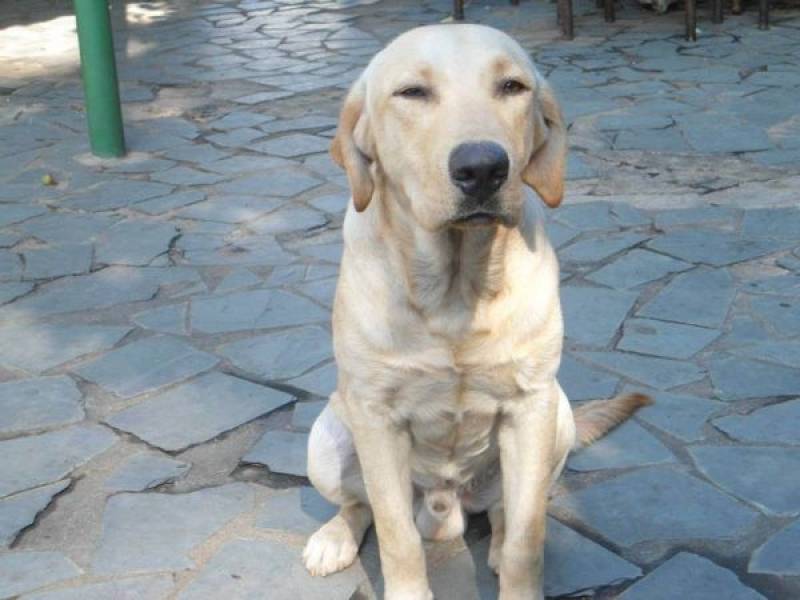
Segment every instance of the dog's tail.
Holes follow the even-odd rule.
[[[601,438],[632,415],[640,408],[652,404],[652,400],[649,396],[639,393],[631,393],[604,400],[597,400],[584,403],[575,407],[573,411],[576,427],[576,438],[574,449],[586,447]]]

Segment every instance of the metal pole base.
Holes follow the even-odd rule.
[[[125,144],[112,34],[108,5],[106,0],[74,0],[77,23],[81,62],[81,73],[84,87],[87,119],[92,152],[99,157],[118,157],[125,154]]]

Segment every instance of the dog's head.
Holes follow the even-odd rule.
[[[403,202],[421,226],[428,230],[491,224],[515,225],[520,217],[524,184],[533,188],[548,206],[557,206],[562,199],[566,148],[566,133],[559,106],[553,93],[524,50],[505,33],[480,25],[442,25],[417,28],[400,36],[375,56],[350,90],[341,113],[338,131],[331,149],[334,160],[347,171],[356,210],[363,211],[369,203],[378,180]]]

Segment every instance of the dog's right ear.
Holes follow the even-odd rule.
[[[366,209],[372,197],[374,185],[370,171],[371,156],[374,152],[366,108],[366,86],[364,74],[352,86],[345,100],[340,115],[337,131],[330,149],[333,160],[346,171],[356,211],[360,212]]]

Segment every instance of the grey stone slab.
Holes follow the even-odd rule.
[[[574,229],[554,221],[547,221],[546,226],[547,234],[550,241],[554,248],[560,248],[568,243],[580,234],[580,231]]]
[[[589,274],[586,279],[615,288],[632,288],[648,282],[660,279],[668,274],[689,269],[693,265],[642,249],[633,249],[613,262]]]
[[[137,492],[147,490],[169,482],[173,482],[185,476],[192,467],[189,463],[173,459],[163,454],[149,451],[143,451],[132,456],[127,460],[105,481],[104,489],[110,493],[123,492]]]
[[[797,164],[800,159],[800,154],[797,149],[783,150],[773,149],[750,153],[746,155],[750,160],[760,165],[768,167],[789,167]]]
[[[579,155],[572,152],[567,156],[567,180],[584,179],[590,179],[599,175],[599,171],[590,165]]]
[[[35,206],[24,204],[0,204],[0,227],[22,222],[37,216],[43,215],[48,212],[45,207]]]
[[[291,424],[293,428],[302,431],[306,431],[310,430],[319,415],[327,404],[327,400],[315,401],[297,402],[294,407]]]
[[[171,192],[174,187],[160,183],[132,180],[119,179],[102,183],[63,201],[64,205],[74,209],[82,209],[88,211],[107,211],[124,207],[153,198],[163,196]]]
[[[184,186],[189,185],[210,185],[223,181],[228,178],[221,175],[183,166],[178,166],[157,173],[151,176],[151,179],[165,183]]]
[[[166,333],[178,335],[187,335],[187,325],[188,303],[179,304],[162,306],[135,314],[132,318],[135,323],[144,328],[162,333]]]
[[[15,245],[22,240],[23,236],[21,234],[8,232],[3,232],[5,233],[0,233],[0,248],[9,248]]]
[[[81,404],[82,394],[73,381],[66,376],[57,376],[13,381],[0,383],[0,434],[12,435],[53,428],[81,421],[84,417],[84,412]]]
[[[303,133],[294,133],[266,141],[252,146],[254,150],[286,158],[327,151],[330,145],[330,139]]]
[[[667,116],[655,113],[634,111],[621,111],[623,112],[605,114],[598,117],[595,124],[598,129],[603,130],[616,130],[633,129],[637,130],[646,129],[663,129],[672,125],[673,121]]]
[[[278,332],[244,339],[221,346],[219,352],[239,368],[258,375],[266,379],[288,379],[297,376],[332,356],[332,346],[330,334],[323,327],[306,326]]]
[[[661,210],[655,213],[654,221],[657,228],[662,230],[678,226],[719,225],[735,225],[742,211],[729,207],[712,205],[692,208]]]
[[[5,306],[0,309],[0,320],[38,317],[84,310],[93,310],[111,307],[115,305],[147,300],[154,296],[159,286],[159,282],[151,273],[115,266],[85,275],[64,278],[42,284],[36,292]]]
[[[643,305],[637,312],[638,316],[715,328],[721,327],[728,313],[735,294],[733,279],[727,270],[701,267],[677,276],[651,300]]]
[[[688,449],[700,471],[717,485],[734,495],[749,502],[768,514],[784,516],[796,516],[800,514],[800,491],[793,477],[787,477],[786,474],[800,472],[800,448],[725,446],[694,446]]]
[[[683,230],[671,232],[647,242],[648,247],[685,261],[716,266],[722,266],[749,260],[776,252],[786,247],[788,242],[772,239],[757,239],[741,237],[734,233],[716,230]]]
[[[273,116],[253,112],[243,111],[234,111],[221,118],[208,123],[209,127],[220,130],[227,130],[245,127],[253,127],[263,123],[269,122],[274,120]]]
[[[256,220],[261,216],[274,210],[280,206],[283,200],[262,196],[258,197],[240,196],[224,196],[193,205],[179,211],[176,216],[184,218],[213,221],[225,223],[249,223]]]
[[[734,573],[717,565],[706,558],[686,552],[681,552],[671,558],[625,591],[619,596],[620,600],[670,600],[681,597],[697,600],[717,600],[721,598],[733,600],[766,600],[765,597],[743,584]]]
[[[237,516],[254,508],[254,493],[247,484],[236,483],[183,494],[161,494],[157,493],[135,494],[126,493],[114,495],[108,500],[103,517],[103,532],[92,561],[92,572],[97,575],[117,575],[192,569],[196,566],[189,553]]]
[[[233,270],[223,278],[213,291],[216,293],[221,293],[233,291],[245,288],[252,287],[261,283],[261,279],[249,270],[243,268],[239,268]]]
[[[168,251],[171,240],[177,236],[178,232],[174,225],[166,223],[141,220],[126,220],[115,224],[100,235],[95,246],[95,261],[104,264],[131,265],[146,265],[156,257]]]
[[[696,441],[704,437],[704,427],[710,416],[726,407],[724,403],[693,396],[660,392],[653,394],[654,403],[641,409],[636,413],[637,417],[674,436],[686,442]],[[639,392],[649,394],[649,392],[640,388],[635,389]],[[632,387],[624,391],[633,391]]]
[[[679,124],[690,145],[699,152],[706,153],[727,153],[766,150],[772,148],[771,142],[763,129],[739,119],[731,118],[726,118],[719,114],[714,115],[704,114],[691,114],[679,116]],[[707,76],[708,70],[703,69]]]
[[[134,156],[116,160],[114,165],[107,170],[111,173],[125,173],[129,174],[144,173],[155,173],[169,168],[175,165],[174,161],[156,158],[153,158],[147,154],[134,154]]]
[[[664,390],[699,380],[704,377],[705,372],[695,364],[687,362],[653,357],[642,356],[621,352],[579,352],[577,356],[597,365],[648,386]]]
[[[623,328],[623,335],[617,345],[618,349],[637,353],[677,359],[688,359],[702,350],[721,335],[720,331],[696,326],[649,319],[639,319],[633,318],[626,321]]]
[[[764,326],[759,322],[748,316],[734,316],[730,321],[729,330],[721,340],[717,342],[716,346],[720,349],[725,349],[729,350],[738,346],[755,344],[769,338],[770,334]]]
[[[33,236],[43,242],[50,244],[81,244],[91,242],[103,231],[114,223],[115,219],[104,215],[51,213],[31,220],[16,227],[27,235]]]
[[[283,392],[224,374],[213,372],[153,397],[107,418],[106,422],[115,428],[129,432],[152,445],[168,451],[177,451],[212,439],[223,433],[275,410],[293,401],[293,397]]]
[[[240,128],[228,131],[225,133],[214,134],[207,137],[208,141],[221,146],[233,148],[244,147],[250,147],[253,140],[264,137],[263,132],[253,128]]]
[[[33,289],[33,284],[29,282],[12,282],[8,283],[0,283],[0,305],[10,302],[21,296],[25,295]]]
[[[668,449],[652,435],[634,421],[628,421],[617,428],[604,438],[572,455],[568,462],[568,468],[577,471],[593,471],[605,469],[615,469],[649,465],[672,463],[676,462],[674,457]]]
[[[0,555],[0,598],[9,599],[24,593],[29,592],[63,581],[78,577],[82,572],[77,566],[60,552],[40,551],[18,551]]]
[[[274,239],[268,236],[252,236],[227,243],[223,241],[202,247],[184,250],[184,258],[188,263],[199,266],[210,265],[237,266],[251,266],[262,267],[288,264],[295,261],[296,257],[287,253]],[[182,245],[179,240],[178,246]]]
[[[293,131],[316,130],[329,128],[337,126],[337,119],[331,116],[310,114],[301,117],[290,119],[282,119],[274,120],[259,127],[261,130],[271,134]]]
[[[89,584],[63,589],[37,593],[25,596],[23,600],[167,600],[174,586],[172,575],[162,575],[128,578],[121,580]]]
[[[608,373],[594,368],[576,360],[572,356],[565,354],[562,359],[558,375],[558,379],[569,399],[573,401],[598,399],[612,396],[619,383],[619,378]]]
[[[775,276],[770,276],[753,280],[749,280],[744,283],[742,290],[755,294],[763,294],[800,295],[800,275],[794,273]],[[776,265],[784,266],[780,264],[780,259],[776,259]]]
[[[633,246],[649,238],[649,236],[633,232],[623,232],[599,237],[580,240],[561,249],[557,254],[562,261],[583,263],[600,261],[606,258]]]
[[[278,600],[296,598],[306,600],[348,600],[367,575],[358,563],[342,572],[322,578],[311,577],[302,565],[301,549],[276,540],[257,540],[239,539],[228,542],[205,566],[196,579],[177,596],[178,600],[205,600],[224,597],[229,600],[248,600],[263,597],[265,590],[269,590],[269,597]]]
[[[329,243],[306,246],[298,250],[304,255],[332,263],[339,263],[341,259],[343,248],[342,244],[339,242]]]
[[[800,553],[796,552],[800,544],[800,520],[792,523],[775,534],[753,552],[748,565],[748,571],[752,573],[760,573],[784,576],[800,576]]]
[[[255,524],[257,528],[271,529],[308,536],[338,513],[338,506],[331,504],[326,500],[312,487],[304,486],[278,492],[268,497],[263,507],[256,518]]]
[[[70,480],[65,480],[14,495],[0,500],[0,547],[7,547],[11,545],[22,530],[34,523],[38,514],[44,510],[52,501],[54,497],[70,486]]]
[[[329,317],[328,313],[310,301],[291,293],[277,290],[253,290],[193,299],[191,307],[191,325],[193,330],[212,333],[305,324],[314,322],[327,321]]]
[[[183,161],[203,165],[220,160],[230,156],[228,152],[219,150],[215,148],[210,144],[188,144],[168,149],[163,155],[174,160]]]
[[[755,524],[758,514],[706,483],[669,466],[646,467],[594,485],[569,495],[559,496],[552,501],[552,505],[600,533],[605,538],[620,546],[630,546],[644,541],[657,540],[684,540],[701,539],[732,540],[746,532]]]
[[[332,278],[330,279],[322,279],[295,286],[294,289],[306,296],[310,297],[331,310],[333,307],[338,279]]]
[[[337,378],[337,368],[335,362],[332,362],[315,369],[301,376],[289,380],[287,383],[322,397],[327,397],[336,390]]]
[[[593,589],[618,584],[641,575],[640,569],[552,518],[548,518],[544,554],[544,590],[547,597],[564,597],[579,593],[586,594]],[[497,597],[497,578],[487,565],[489,538],[485,538],[430,571],[431,585],[437,599],[448,600],[477,600]]]
[[[630,292],[587,287],[564,286],[561,290],[562,309],[564,313],[565,330],[567,339],[583,344],[604,347],[611,341],[636,300],[638,294]]]
[[[625,204],[598,201],[564,206],[554,213],[554,219],[579,231],[614,229],[622,227],[645,225],[650,224],[650,219],[637,209]]]
[[[770,340],[747,346],[743,346],[731,349],[730,352],[737,355],[774,363],[800,369],[800,341]]]
[[[75,275],[88,272],[92,263],[92,244],[70,244],[55,247],[29,250],[24,252],[25,266],[23,275],[25,279],[46,279],[68,275]]]
[[[319,185],[323,182],[297,169],[282,168],[269,171],[259,174],[238,178],[234,181],[220,185],[219,190],[226,193],[237,194],[262,195],[266,189],[271,195],[287,197],[294,196]]]
[[[614,149],[619,150],[638,150],[651,152],[674,153],[680,153],[688,151],[689,147],[680,130],[676,127],[671,127],[667,129],[641,129],[620,131],[614,139]]]
[[[260,235],[273,235],[291,232],[305,232],[325,226],[328,222],[328,218],[323,214],[315,210],[306,208],[302,206],[289,204],[247,225],[251,230]]]
[[[780,444],[789,444],[800,445],[800,399],[795,399],[756,410],[746,415],[732,415],[715,419],[712,424],[732,438],[741,441],[753,443]]]
[[[129,398],[186,379],[211,368],[220,361],[216,356],[197,350],[190,344],[174,337],[158,335],[149,338],[138,340],[108,353],[73,370],[82,377],[124,398]]]
[[[293,96],[294,94],[290,92],[280,92],[277,91],[273,92],[261,92],[240,97],[235,99],[236,102],[247,105],[256,105],[269,102],[269,101],[276,100]]]
[[[39,373],[82,356],[105,350],[112,347],[131,331],[131,327],[121,326],[37,324],[28,325],[11,325],[0,328],[0,362],[3,366],[26,371],[32,373]]]
[[[106,428],[95,425],[77,425],[56,431],[33,436],[24,437],[0,442],[0,497],[4,496],[62,479],[74,470],[109,448],[116,442],[117,437]]]
[[[279,167],[290,167],[296,164],[292,161],[276,157],[259,156],[251,155],[238,155],[232,157],[204,165],[206,169],[225,174],[234,174],[240,176],[249,173],[259,173],[265,170],[272,169]]]
[[[728,400],[738,400],[748,398],[760,398],[776,396],[796,396],[800,387],[800,369],[796,369],[737,357],[714,356],[709,362],[709,371],[714,388],[721,399]]]
[[[793,242],[797,242],[800,229],[800,210],[794,207],[785,208],[750,209],[745,213],[742,223],[742,234],[750,238],[785,239]]]
[[[752,298],[750,302],[753,313],[759,318],[767,322],[780,336],[795,336],[800,335],[800,301],[797,297],[789,296],[762,296]]]
[[[349,200],[348,196],[345,194],[327,194],[308,201],[309,204],[318,210],[331,214],[336,215],[342,214],[346,210]]]
[[[207,196],[199,191],[184,191],[182,192],[174,193],[158,198],[137,203],[135,209],[150,215],[158,215],[203,201]]]
[[[0,281],[4,281],[17,280],[21,279],[23,271],[23,264],[18,254],[8,251],[0,251]]]
[[[276,431],[267,431],[261,438],[242,459],[244,463],[265,465],[273,472],[305,477],[307,476],[307,456],[308,434],[300,432]]]

